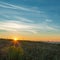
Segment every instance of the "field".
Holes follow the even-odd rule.
[[[0,60],[60,60],[60,44],[59,43],[55,43],[43,42],[38,42],[34,41],[36,42],[30,41],[21,41],[23,40],[16,42],[12,41],[14,40],[6,39],[0,39]]]

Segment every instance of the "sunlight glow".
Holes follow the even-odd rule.
[[[15,38],[14,37],[14,41],[17,41],[19,39]]]

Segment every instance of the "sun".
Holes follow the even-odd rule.
[[[12,40],[16,41],[19,39],[15,38]]]
[[[13,40],[13,46],[15,46],[15,48],[18,43],[18,38],[14,37]]]

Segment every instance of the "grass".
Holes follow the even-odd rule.
[[[19,43],[20,45],[13,46],[12,42],[10,41],[12,40],[0,40],[0,60],[60,60],[60,44],[56,43],[58,44],[54,43],[42,42],[38,42],[24,41],[19,41]]]
[[[21,47],[10,46],[10,47],[3,48],[2,51],[4,51],[3,55],[0,57],[1,60],[23,60],[23,54],[24,56],[23,51]],[[5,56],[4,54],[5,53]]]

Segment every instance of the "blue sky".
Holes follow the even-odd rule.
[[[3,31],[5,32],[6,31],[13,32],[13,31],[17,32],[21,33],[19,32],[24,32],[28,34],[32,33],[33,34],[40,34],[38,35],[43,34],[49,34],[47,35],[51,34],[51,35],[55,34],[56,36],[56,34],[60,36],[60,0],[0,0],[0,34],[2,30]]]

